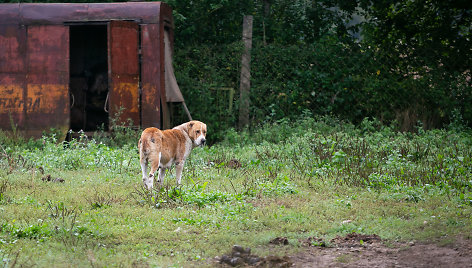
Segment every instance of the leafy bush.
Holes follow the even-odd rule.
[[[403,187],[446,184],[455,191],[462,192],[471,189],[472,161],[470,132],[456,132],[444,130],[420,131],[419,134],[395,132],[390,128],[379,125],[374,121],[364,120],[362,124],[358,127],[325,117],[318,120],[307,118],[291,123],[284,121],[265,125],[261,128],[250,132],[246,131],[238,133],[231,131],[223,143],[228,145],[237,144],[246,148],[253,146],[259,161],[257,165],[265,168],[271,178],[270,173],[278,174],[278,165],[288,165],[294,169],[299,176],[310,181],[316,179],[335,178],[337,183],[360,186],[365,186],[376,189],[397,191],[398,187]],[[277,161],[277,165],[273,166],[271,161]]]
[[[251,106],[250,115],[253,128],[262,123],[296,119],[307,113],[315,115],[334,115],[357,124],[367,117],[372,118],[384,125],[391,125],[400,130],[414,131],[419,121],[425,129],[438,128],[454,122],[451,126],[458,127],[472,122],[465,100],[470,98],[470,84],[466,81],[469,73],[454,73],[446,76],[442,68],[408,72],[391,64],[389,57],[368,44],[343,41],[334,36],[326,36],[313,44],[295,45],[290,46],[276,44],[264,45],[256,41],[252,50],[251,81]],[[227,92],[216,89],[228,87],[238,92],[239,86],[239,69],[240,50],[236,44],[214,46],[208,45],[176,51],[176,74],[189,108],[194,116],[208,123],[212,130],[211,139],[218,140],[223,138],[223,130],[236,126],[239,93],[234,94],[233,109],[229,114],[228,96]],[[411,65],[420,64],[412,61]],[[185,119],[182,112],[181,120]]]

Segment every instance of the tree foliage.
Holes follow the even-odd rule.
[[[334,0],[244,0],[239,1],[223,0],[168,0],[173,9],[175,25],[175,69],[177,78],[193,117],[203,120],[220,129],[235,126],[238,104],[238,93],[231,99],[228,88],[237,93],[239,85],[242,21],[244,15],[254,15],[251,90],[251,118],[254,124],[266,121],[274,121],[285,117],[294,118],[302,113],[321,114],[332,114],[354,122],[360,122],[366,117],[374,117],[384,123],[396,123],[401,130],[414,130],[419,122],[426,128],[442,127],[454,120],[471,125],[472,121],[472,61],[472,2],[468,0],[402,0],[398,1],[380,0],[354,0],[350,1]],[[66,2],[95,2],[78,0]],[[181,120],[186,120],[182,113]]]
[[[205,85],[217,83],[238,88],[238,59],[234,49],[240,40],[242,17],[245,13],[254,15],[251,88],[252,118],[254,123],[286,117],[295,117],[305,112],[316,114],[333,114],[354,122],[360,122],[365,117],[374,117],[385,123],[395,122],[401,130],[414,130],[419,121],[426,128],[440,127],[459,117],[462,122],[472,123],[472,110],[469,106],[472,101],[471,76],[471,44],[472,4],[467,1],[434,1],[426,0],[378,1],[362,0],[350,1],[330,0],[310,1],[306,0],[286,1],[279,0],[235,1],[208,0],[203,2],[183,1],[171,1],[176,19],[176,64],[184,68],[191,64],[212,69],[212,79],[206,73],[199,76],[197,72],[179,74],[185,95],[192,101]],[[237,57],[225,69],[210,64],[227,56],[226,51]],[[217,120],[214,115],[197,114],[202,104],[198,101],[188,106],[198,111],[196,116],[223,124],[221,118]],[[192,53],[200,54],[204,49],[206,57],[192,58]],[[232,116],[223,123],[230,125],[235,124]]]

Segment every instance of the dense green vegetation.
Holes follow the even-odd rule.
[[[394,125],[396,129],[414,131],[419,122],[424,129],[441,128],[460,117],[469,127],[472,122],[472,83],[470,70],[472,55],[471,43],[472,7],[471,1],[372,1],[368,0],[346,1],[327,0],[311,1],[286,1],[282,0],[240,1],[206,0],[202,1],[168,1],[174,8],[176,42],[175,57],[176,75],[194,117],[210,123],[216,130],[214,139],[222,139],[220,129],[235,126],[238,101],[238,93],[234,99],[237,108],[230,114],[228,110],[227,91],[218,89],[222,87],[239,89],[242,15],[249,14],[254,15],[253,43],[251,73],[251,119],[254,127],[263,122],[272,122],[284,118],[296,118],[306,111],[319,115],[335,115],[358,125],[365,117],[375,118],[384,124]]]
[[[225,129],[236,126],[238,111],[242,21],[244,15],[254,15],[252,60],[250,128],[257,127],[260,123],[271,122],[285,118],[295,119],[307,111],[315,115],[334,115],[358,125],[367,116],[403,131],[414,131],[420,123],[423,129],[441,128],[460,118],[465,125],[472,126],[472,83],[470,67],[472,63],[471,31],[472,19],[472,2],[467,0],[374,1],[370,0],[343,1],[339,0],[245,0],[239,1],[217,0],[167,0],[174,10],[175,30],[175,70],[177,79],[193,117],[209,124],[212,128],[211,141],[221,140]],[[182,109],[177,105],[174,120],[175,125],[187,119]],[[39,2],[108,2],[112,1],[75,0],[69,1],[44,0]],[[20,2],[38,2],[28,0]]]
[[[182,186],[175,188],[175,175],[170,171],[163,188],[147,191],[142,186],[136,142],[139,132],[119,133],[122,145],[111,145],[114,139],[97,134],[94,138],[58,142],[52,134],[35,141],[18,140],[0,134],[0,259],[8,268],[16,265],[31,266],[132,266],[147,265],[170,266],[210,265],[214,257],[226,253],[234,243],[252,247],[254,253],[262,256],[274,253],[268,242],[275,237],[288,236],[289,245],[278,249],[275,254],[283,255],[303,250],[300,240],[315,236],[326,239],[352,232],[377,234],[387,241],[427,240],[469,234],[472,230],[472,158],[471,133],[466,131],[418,129],[417,133],[399,133],[372,120],[364,120],[359,127],[328,117],[317,118],[305,117],[295,122],[281,120],[252,132],[227,131],[224,141],[210,147],[196,148],[185,166]]]

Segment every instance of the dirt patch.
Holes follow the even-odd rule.
[[[277,237],[273,239],[268,243],[272,244],[277,245],[288,245],[289,243],[288,238],[286,237]]]
[[[256,255],[251,255],[251,248],[244,248],[238,245],[234,245],[232,249],[231,253],[217,258],[217,260],[221,266],[225,267],[229,266],[233,267],[240,266],[270,267],[277,267],[281,268],[290,267],[293,265],[288,256],[278,257],[280,256],[272,256],[260,257]]]
[[[472,267],[472,240],[465,238],[456,238],[447,242],[436,241],[436,243],[386,243],[378,235],[367,235],[352,233],[345,236],[338,236],[326,243],[323,239],[312,237],[300,241],[306,250],[294,255],[281,257],[275,256],[259,257],[250,253],[250,249],[238,246],[234,246],[231,254],[217,258],[218,266],[223,267],[241,266],[246,267],[250,266],[261,267]],[[283,245],[284,237],[280,237],[270,240],[270,244]]]
[[[431,243],[397,243],[386,245],[378,235],[365,235],[353,233],[342,237],[339,236],[331,240],[329,247],[319,246],[325,242],[317,238],[310,238],[305,241],[302,241],[302,245],[307,245],[307,250],[290,257],[294,267],[405,267],[472,267],[472,241],[462,238],[443,246]]]
[[[309,237],[308,239],[300,241],[303,246],[307,246],[308,247],[312,246],[317,247],[325,247],[327,246],[325,241],[323,239],[314,237]]]
[[[335,238],[331,240],[331,243],[338,246],[339,247],[361,247],[366,245],[367,244],[372,244],[381,242],[381,238],[377,235],[370,235],[358,234],[354,232],[354,233],[347,234],[346,236],[338,236]]]

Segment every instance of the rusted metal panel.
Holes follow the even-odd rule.
[[[157,23],[159,19],[160,10],[161,6],[167,6],[167,4],[159,2],[132,2],[128,3],[101,3],[89,4],[88,7],[89,14],[88,20],[100,20],[104,18],[108,20],[133,20],[138,21],[142,23]]]
[[[69,127],[69,116],[70,112],[69,103],[69,30],[67,26],[45,25],[30,25],[27,30],[27,54],[28,70],[26,91],[26,95],[28,102],[26,106],[26,119],[27,135],[32,136],[37,136],[41,135],[42,131],[54,128],[65,134]]]
[[[19,73],[24,72],[25,66],[24,60],[25,48],[25,42],[26,32],[25,28],[18,25],[14,25],[10,26],[0,26],[0,73]]]
[[[37,3],[1,4],[0,11],[0,24],[22,24],[26,25],[35,24],[53,24],[60,25],[66,22],[104,21],[113,20],[138,20],[143,23],[158,23],[161,6],[165,6],[167,9],[171,9],[164,3],[158,2],[132,2],[130,3],[86,3],[82,4],[78,3],[51,3],[47,4]]]
[[[121,122],[126,122],[130,118],[133,122],[133,126],[139,126],[140,122],[139,117],[139,69],[138,46],[138,24],[133,22],[125,21],[110,21],[108,33],[109,34],[108,45],[110,91],[109,92],[109,111],[110,121],[115,115],[120,114],[119,118]]]
[[[17,25],[6,26],[0,24],[0,128],[10,130],[14,128],[22,129],[24,127],[25,115],[25,106],[26,100],[24,95],[26,74],[25,69],[26,33],[26,29]]]
[[[151,24],[149,25],[141,25],[141,49],[142,53],[141,58],[141,79],[142,83],[141,102],[141,125],[143,128],[150,127],[155,127],[162,128],[160,116],[161,110],[161,90],[162,86],[160,82],[164,81],[163,70],[161,61],[165,58],[160,53],[156,53],[159,49],[160,45],[159,38],[159,26],[156,24]]]
[[[26,25],[37,24],[44,24],[48,25],[53,24],[62,24],[66,21],[74,20],[76,17],[80,20],[87,18],[88,14],[88,9],[87,5],[81,4],[59,4],[55,3],[47,4],[33,4],[20,4],[20,8],[22,23]]]
[[[50,128],[55,128],[65,132],[70,126],[69,82],[70,78],[69,61],[69,25],[95,23],[108,23],[108,49],[109,109],[111,118],[118,111],[119,107],[125,108],[120,118],[121,122],[131,118],[136,126],[157,126],[163,128],[170,127],[165,122],[168,117],[167,106],[161,104],[165,102],[164,55],[164,27],[173,29],[172,14],[171,8],[167,4],[158,2],[145,2],[139,3],[72,4],[61,3],[47,4],[0,4],[0,129],[11,129],[10,119],[20,129],[24,129],[27,136],[37,136]],[[140,67],[138,52],[141,44],[142,62]],[[139,25],[143,33],[139,36]],[[165,119],[161,123],[161,113]],[[140,78],[142,87],[140,92]]]
[[[20,13],[21,15],[20,8],[20,4],[1,4],[0,7],[0,25],[17,25],[21,24],[21,18]]]

